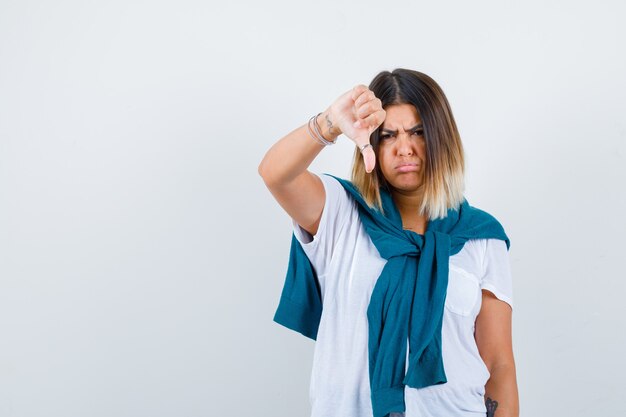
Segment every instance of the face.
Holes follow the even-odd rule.
[[[395,191],[405,193],[418,192],[423,184],[426,158],[426,149],[421,118],[413,104],[397,104],[385,107],[386,117],[380,129],[380,138],[377,162],[386,180]]]

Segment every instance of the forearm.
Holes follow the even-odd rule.
[[[496,367],[491,371],[491,375],[485,387],[485,401],[487,408],[487,417],[519,417],[519,402],[515,364]]]
[[[323,145],[309,135],[307,123],[294,130],[274,144],[268,151],[259,166],[258,171],[267,184],[282,184],[290,182],[307,169],[324,147]],[[327,140],[334,141],[340,132],[333,124],[328,114],[327,110],[317,118],[319,127],[323,137]]]

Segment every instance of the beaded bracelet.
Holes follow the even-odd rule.
[[[307,125],[308,132],[311,137],[316,140],[321,144],[325,146],[332,145],[336,143],[337,139],[336,137],[334,141],[329,141],[323,137],[319,128],[317,121],[317,117],[323,113],[319,113],[316,115],[311,117]],[[313,123],[314,129],[312,131],[311,127],[311,123]]]

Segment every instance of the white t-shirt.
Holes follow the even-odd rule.
[[[386,261],[380,255],[360,221],[357,204],[337,180],[327,175],[320,175],[326,191],[326,199],[317,234],[313,237],[292,219],[294,232],[317,274],[321,290],[323,309],[315,346],[310,391],[312,417],[369,417],[373,415],[370,396],[368,355],[368,334],[367,311],[372,291]],[[474,325],[481,306],[481,289],[487,289],[512,306],[512,281],[507,250],[505,242],[497,239],[468,240],[460,252],[450,257],[449,279],[442,326],[442,351],[447,383],[419,389],[409,387],[405,389],[406,417],[484,417],[486,410],[484,402],[484,388],[490,374],[479,354],[474,337]]]

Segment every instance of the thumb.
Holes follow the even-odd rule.
[[[372,147],[369,143],[367,143],[365,149],[361,146],[358,148],[363,149],[361,152],[363,156],[366,171],[369,175],[374,169],[376,163],[376,159],[374,151]]]
[[[361,153],[363,157],[366,172],[369,174],[374,170],[376,162],[376,156],[370,141],[370,136],[373,131],[376,130],[376,127],[370,127],[366,129],[361,128],[356,136],[357,136],[354,141]]]
[[[370,141],[371,135],[377,128],[377,126],[369,126],[362,135],[359,139],[360,145],[357,145],[361,151],[363,158],[366,171],[369,175],[374,169],[376,164],[376,156],[372,145]]]

